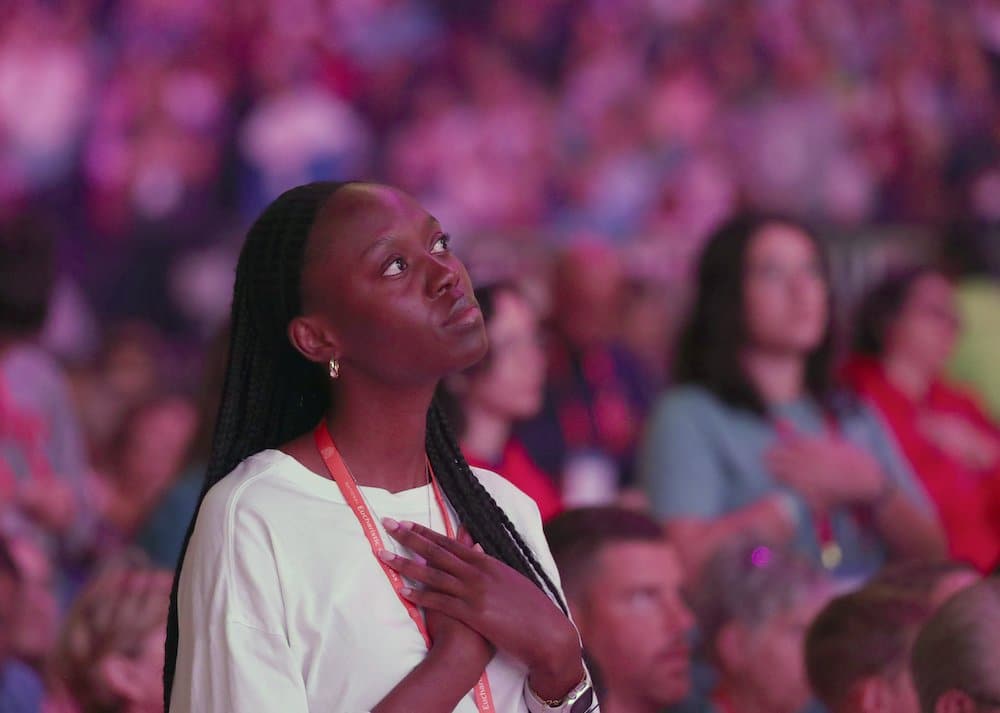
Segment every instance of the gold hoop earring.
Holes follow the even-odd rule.
[[[340,367],[339,362],[336,358],[332,358],[329,362],[329,375],[331,379],[338,379],[340,372]]]

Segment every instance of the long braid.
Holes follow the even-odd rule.
[[[179,641],[177,595],[183,563],[200,506],[208,490],[247,457],[262,450],[278,446],[314,426],[328,406],[322,369],[301,357],[289,343],[285,334],[286,324],[301,311],[300,280],[306,240],[321,204],[344,184],[327,182],[299,186],[281,195],[268,206],[249,231],[238,262],[231,315],[229,355],[212,447],[198,507],[186,533],[170,597],[164,671],[164,709],[169,711]]]
[[[561,609],[568,615],[568,609],[559,590],[544,569],[505,512],[473,473],[466,460],[439,404],[435,400],[428,414],[427,449],[429,454],[434,453],[436,457],[431,459],[435,475],[459,518],[474,540],[482,546],[484,551],[509,565],[552,596]]]

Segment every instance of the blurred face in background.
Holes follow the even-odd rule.
[[[467,404],[490,412],[506,420],[514,421],[531,417],[541,408],[546,374],[546,356],[541,344],[538,317],[534,309],[526,299],[511,289],[497,292],[494,301],[494,312],[486,326],[489,343],[487,362],[484,366],[471,370],[463,397]]]
[[[886,355],[890,357],[895,354],[905,355],[908,362],[919,364],[927,373],[937,375],[943,371],[953,351],[960,328],[960,320],[955,302],[953,286],[943,275],[930,273],[916,279],[911,286],[898,316],[889,327],[886,336]]]
[[[13,607],[13,614],[10,618],[10,645],[13,655],[34,666],[40,666],[54,645],[58,627],[58,606],[54,590],[53,568],[50,561],[43,549],[25,537],[12,538],[9,546],[11,554],[19,570],[20,578]]]
[[[185,455],[194,435],[197,419],[195,407],[186,399],[177,396],[156,401],[139,409],[132,414],[132,422],[125,425],[124,442],[120,444],[117,473],[126,480],[121,485],[143,492],[160,492],[182,468]]]
[[[693,616],[681,597],[682,569],[674,548],[665,542],[633,541],[609,544],[600,550],[581,596],[570,603],[587,652],[598,668],[603,685],[610,691],[657,706],[664,706],[679,702],[686,697],[690,687],[690,665],[689,636],[694,625]]]
[[[781,223],[770,223],[761,228],[749,243],[744,274],[744,317],[750,347],[771,352],[807,355],[819,345],[825,336],[828,320],[828,288],[820,255],[812,239],[799,228]]]
[[[737,692],[749,691],[762,710],[767,710],[773,713],[797,713],[811,700],[811,691],[806,675],[804,657],[804,641],[809,625],[828,600],[828,594],[822,590],[802,594],[796,603],[755,626],[749,626],[741,622],[731,622],[722,628],[715,644],[725,688]]]
[[[555,285],[555,317],[559,331],[574,347],[581,349],[606,343],[615,338],[622,304],[623,275],[617,256],[611,248],[598,245],[582,245],[574,248],[562,256],[557,267]]]

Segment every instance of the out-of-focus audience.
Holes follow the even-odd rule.
[[[35,713],[39,710],[44,697],[42,678],[29,666],[17,657],[17,630],[22,627],[23,592],[21,571],[11,552],[7,542],[0,537],[0,709],[14,713]]]
[[[93,515],[84,485],[87,468],[85,446],[66,378],[58,362],[39,344],[38,337],[47,316],[56,267],[54,238],[47,225],[32,218],[17,216],[0,222],[0,506],[0,522],[4,527],[26,531],[38,539],[66,577],[90,546],[93,533]],[[71,586],[67,580],[58,582],[64,589]]]
[[[614,506],[575,508],[547,524],[546,534],[571,611],[579,630],[592,672],[598,682],[601,710],[605,713],[653,713],[686,700],[691,690],[691,637],[695,621],[682,595],[684,576],[679,557],[656,520],[641,512]]]
[[[897,713],[920,713],[909,669],[910,653],[914,639],[931,612],[929,603],[917,595],[900,589],[870,586],[834,600],[823,609],[810,626],[806,639],[805,658],[809,680],[815,693],[831,713],[878,713],[882,711]]]
[[[173,567],[198,500],[221,384],[212,336],[224,327],[242,229],[266,201],[295,182],[372,176],[409,190],[456,235],[455,247],[496,284],[478,292],[492,346],[487,359],[442,385],[469,462],[502,472],[537,501],[606,712],[797,713],[810,704],[805,669],[829,712],[913,710],[905,663],[916,629],[944,602],[914,646],[913,681],[925,713],[978,713],[999,708],[995,581],[966,588],[997,564],[1000,535],[1000,290],[995,236],[1000,222],[1000,9],[986,0],[714,2],[707,0],[514,0],[465,3],[440,0],[245,0],[224,11],[212,2],[25,0],[0,6],[0,570],[0,711],[64,713],[160,711],[161,642],[169,575],[129,559],[134,544],[167,570]],[[881,231],[900,233],[893,260],[879,258]],[[803,657],[805,631],[834,589],[841,594],[816,620]],[[538,258],[530,276],[518,268],[527,253]],[[855,297],[875,285],[856,315]],[[824,227],[822,242],[801,221]]]
[[[173,578],[171,571],[156,569],[127,556],[124,560],[111,562],[90,581],[69,609],[52,665],[52,674],[56,681],[55,691],[45,708],[46,713],[99,713],[105,711],[119,711],[123,713],[149,713],[162,710],[162,675],[169,596]]]
[[[832,581],[821,567],[787,547],[737,540],[722,547],[712,556],[691,586],[693,608],[697,618],[707,659],[715,667],[717,678],[710,694],[715,713],[751,713],[757,711],[792,713],[809,710],[812,697],[802,654],[806,632],[812,620],[833,594]]]
[[[951,281],[933,268],[918,268],[888,278],[873,289],[864,301],[856,322],[855,357],[846,367],[847,382],[877,409],[939,511],[949,542],[950,555],[971,563],[985,573],[1000,563],[1000,429],[972,395],[956,387],[943,377],[960,328]]]
[[[515,423],[535,416],[541,407],[545,385],[546,358],[536,308],[513,285],[499,284],[475,289],[475,295],[483,315],[489,341],[489,352],[478,364],[445,380],[439,393],[469,464],[499,472],[535,500],[544,522],[563,511],[562,498],[553,478],[539,468],[513,432]]]
[[[652,384],[636,358],[619,343],[618,319],[623,305],[624,278],[617,254],[611,248],[584,242],[557,256],[552,283],[553,302],[545,400],[540,413],[522,423],[518,432],[531,456],[556,479],[568,507],[610,503],[635,485],[634,462],[636,450],[652,392]]]
[[[922,713],[988,713],[1000,708],[1000,578],[993,576],[960,592],[943,605],[924,627],[917,638],[912,655],[912,673]]]
[[[933,556],[943,553],[943,537],[932,506],[876,417],[861,403],[839,390],[834,377],[831,290],[826,258],[816,237],[785,218],[747,216],[727,222],[709,240],[698,266],[695,302],[678,345],[674,373],[676,383],[659,402],[648,427],[643,460],[644,477],[655,511],[662,516],[688,567],[695,572],[720,544],[741,533],[792,544],[839,577],[869,577],[891,556]]]

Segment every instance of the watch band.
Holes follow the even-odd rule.
[[[526,679],[524,684],[525,700],[530,713],[593,713],[598,710],[593,688],[589,677],[586,673],[583,680],[575,687],[560,701],[552,701],[540,698],[529,686]]]

